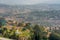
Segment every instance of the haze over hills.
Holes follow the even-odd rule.
[[[60,26],[60,4],[45,4],[31,5],[12,5],[0,4],[0,16],[7,18],[10,17],[8,18],[13,18],[17,20],[21,20],[27,22],[27,21],[32,23],[36,23],[47,26],[58,26],[56,25]]]

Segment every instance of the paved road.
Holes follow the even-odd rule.
[[[0,36],[0,40],[13,40],[11,39],[5,38],[1,38]]]

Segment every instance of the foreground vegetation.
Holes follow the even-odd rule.
[[[60,33],[56,32],[56,30],[53,32],[50,31],[50,30],[43,26],[29,23],[17,23],[10,25],[6,24],[4,21],[4,20],[0,22],[1,26],[0,24],[0,36],[3,37],[12,39],[17,40],[60,40]]]

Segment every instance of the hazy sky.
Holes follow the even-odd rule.
[[[60,0],[0,0],[0,3],[7,4],[15,4],[13,5],[18,4],[18,5],[21,4],[33,4],[44,3],[50,3],[48,4],[52,3],[56,3],[54,4],[59,3],[60,3]]]

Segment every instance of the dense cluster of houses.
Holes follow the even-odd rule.
[[[11,25],[18,24],[17,21],[16,21],[12,19],[0,18],[0,22],[4,21],[2,22],[5,23],[6,22],[7,25]],[[46,30],[50,30],[51,31],[56,30],[60,30],[60,27],[55,26],[57,27],[46,27],[44,26]],[[5,20],[6,20],[7,21],[5,21]],[[25,25],[25,24],[24,23],[24,25]]]

